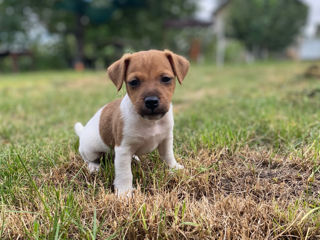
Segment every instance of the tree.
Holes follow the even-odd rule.
[[[105,47],[110,45],[122,48],[126,46],[132,47],[141,46],[146,48],[151,47],[155,48],[161,46],[164,34],[163,23],[167,18],[177,18],[192,14],[195,10],[195,0],[111,0],[107,1],[103,0],[48,0],[44,1],[32,0],[25,0],[20,3],[29,8],[39,17],[41,22],[47,29],[50,33],[57,34],[61,37],[61,41],[65,43],[66,52],[70,52],[70,47],[68,42],[70,35],[75,41],[75,49],[72,54],[75,62],[82,62],[90,56],[98,56],[105,52]]]
[[[231,28],[231,36],[240,40],[245,45],[246,49],[259,58],[265,50],[270,52],[282,50],[289,45],[293,43],[302,26],[305,24],[307,15],[307,8],[304,4],[297,0],[232,0],[229,16],[229,21]]]
[[[26,27],[26,20],[28,17],[28,9],[24,9],[20,4],[19,6],[19,0],[9,0],[5,1],[0,1],[0,50],[5,51],[3,50],[14,49],[19,45],[20,48],[26,48],[20,45],[25,45],[26,38],[25,33]],[[17,3],[17,7],[12,7],[16,5]]]

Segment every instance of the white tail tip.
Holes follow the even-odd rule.
[[[74,125],[74,129],[77,135],[80,137],[82,131],[84,127],[80,122],[78,122]]]

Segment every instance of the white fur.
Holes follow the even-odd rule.
[[[180,169],[184,167],[177,163],[174,157],[173,150],[173,127],[174,123],[173,119],[172,104],[169,110],[160,120],[150,120],[142,118],[136,111],[128,95],[127,95],[121,100],[120,109],[123,120],[123,137],[120,146],[116,146],[114,149],[115,153],[115,177],[114,184],[118,195],[130,195],[132,190],[132,181],[131,162],[132,158],[137,159],[137,155],[148,153],[158,148],[161,159],[165,161],[171,168]],[[100,109],[86,125],[82,130],[81,126],[78,122],[75,126],[75,130],[80,138],[80,143],[79,150],[82,157],[88,164],[90,172],[98,170],[100,166],[95,161],[100,157],[102,153],[109,151],[109,147],[105,145],[100,136],[99,129],[99,122],[102,109]]]
[[[74,127],[74,129],[77,135],[80,137],[82,131],[84,127],[83,126],[80,122],[77,122]]]
[[[101,108],[88,122],[83,128],[82,123],[76,123],[74,127],[76,132],[79,137],[79,150],[80,154],[84,161],[88,163],[88,168],[91,173],[99,170],[99,165],[96,161],[101,157],[102,153],[108,152],[110,149],[103,141],[101,137],[99,132],[99,128],[100,116],[103,108]]]

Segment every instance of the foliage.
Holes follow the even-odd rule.
[[[34,15],[42,26],[49,32],[50,36],[55,36],[60,43],[63,49],[61,58],[68,60],[69,64],[80,61],[85,63],[88,66],[94,66],[97,61],[107,62],[115,59],[126,49],[134,49],[163,48],[166,31],[164,28],[164,21],[168,19],[173,19],[182,18],[192,15],[196,8],[196,1],[192,0],[164,0],[160,1],[156,0],[112,0],[108,1],[96,0],[89,1],[85,0],[50,0],[46,1],[30,0],[19,1],[9,0],[10,4],[21,11],[29,10],[30,14]],[[18,27],[24,21],[20,18],[14,19],[16,14],[13,16],[5,16],[10,20],[14,21],[17,31],[26,32],[31,29]],[[6,11],[7,6],[3,3],[0,3],[0,11]],[[31,20],[28,16],[26,20]]]
[[[25,8],[21,5],[19,0],[8,0],[4,1],[2,0],[0,3],[0,50],[14,49],[19,48],[25,48],[26,38],[25,32],[28,27],[27,20],[30,15],[30,9]]]
[[[306,21],[307,12],[307,8],[301,1],[295,0],[235,0],[231,2],[231,7],[229,15],[229,20],[231,27],[231,35],[243,42],[243,43],[249,51],[257,53],[259,56],[264,50],[271,51],[275,51],[282,50],[290,44],[294,42],[295,38]]]

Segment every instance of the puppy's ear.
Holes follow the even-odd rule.
[[[125,54],[122,58],[115,62],[111,65],[108,67],[107,72],[109,77],[117,88],[118,92],[121,89],[122,85],[126,78],[127,70],[129,65],[130,59],[130,54]]]
[[[164,50],[165,54],[169,61],[173,70],[173,71],[177,78],[180,84],[181,84],[187,73],[190,65],[188,60],[183,57],[172,52],[168,50]]]

